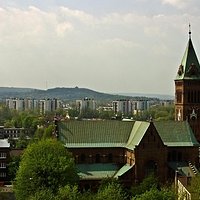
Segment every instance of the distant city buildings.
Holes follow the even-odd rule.
[[[97,107],[97,102],[95,99],[86,97],[84,99],[75,101],[76,107],[76,108],[79,112],[80,113],[87,111],[94,111],[98,110],[109,111],[114,111],[115,114],[121,113],[122,115],[137,114],[149,109],[150,107],[159,105],[166,106],[174,103],[174,101],[172,100],[157,100],[159,99],[151,100],[145,100],[147,99],[139,100],[135,100],[131,99],[129,100],[125,99],[121,99],[113,101],[106,106],[98,105]],[[62,101],[55,98],[53,99],[36,99],[24,98],[26,99],[20,98],[8,98],[10,99],[6,99],[6,104],[9,109],[13,109],[19,111],[26,111],[30,110],[32,111],[36,111],[42,114],[48,113],[49,112],[53,112],[60,108],[66,109],[66,108]],[[68,104],[68,108],[71,108],[70,104]]]
[[[13,109],[19,111],[27,111],[29,110],[38,111],[42,114],[44,114],[48,112],[56,111],[57,109],[62,108],[62,101],[57,99],[40,99],[42,100],[33,99],[25,98],[27,99],[10,98],[8,99],[6,99],[6,104],[9,109]]]
[[[132,113],[132,114],[136,114],[144,111],[149,109],[150,107],[158,105],[166,106],[174,103],[173,102],[172,100],[165,100],[167,101],[161,100],[129,100],[121,99],[112,102],[112,108],[115,114],[120,113],[124,114],[125,115]]]
[[[97,106],[96,105],[96,101],[93,99],[85,97],[83,100],[76,100],[76,106],[80,113],[84,111],[90,110],[92,111],[96,110]]]

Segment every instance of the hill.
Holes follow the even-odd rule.
[[[71,100],[82,99],[86,97],[88,98],[92,98],[98,100],[107,100],[128,99],[143,99],[146,97],[132,97],[127,95],[123,95],[109,94],[95,91],[90,89],[84,88],[77,88],[79,87],[71,88],[54,88],[46,90],[42,90],[29,88],[25,88],[5,87],[0,87],[0,99],[2,100],[8,98],[32,98],[36,99],[57,98],[63,100]],[[148,99],[150,98],[145,98]]]

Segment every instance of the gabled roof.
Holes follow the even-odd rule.
[[[196,139],[188,122],[186,121],[163,121],[161,122],[154,122],[154,126],[155,126],[164,144],[170,147],[181,147],[186,146],[184,147],[193,146],[199,146],[199,144]]]
[[[149,122],[140,121],[136,121],[130,134],[130,136],[126,146],[126,148],[130,149],[134,149],[135,147],[135,146],[139,145],[139,144],[141,140],[145,134],[150,124]]]
[[[64,142],[66,147],[71,148],[97,148],[122,147],[133,150],[141,141],[150,125],[150,122],[140,121],[131,122],[110,120],[103,121],[74,121],[60,122],[58,128],[59,126],[59,139]],[[187,121],[180,122],[170,121],[163,121],[161,122],[153,122],[153,126],[154,125],[160,137],[164,144],[170,147],[179,147],[200,146],[196,139]]]
[[[200,67],[198,59],[193,46],[192,41],[190,36],[189,39],[185,52],[178,70],[177,75],[175,80],[181,80],[186,79],[193,80],[200,79]]]
[[[133,165],[126,164],[120,168],[117,172],[114,177],[117,178],[123,175],[135,166]]]
[[[134,124],[134,122],[124,122],[120,121],[110,120],[98,121],[91,120],[87,121],[69,121],[64,123],[64,122],[59,124],[59,136],[60,140],[65,142],[67,148],[78,148],[111,147],[124,147],[126,144],[128,140],[129,136]]]

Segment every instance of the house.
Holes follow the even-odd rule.
[[[8,169],[8,165],[10,154],[10,144],[9,144],[7,139],[0,139],[0,185],[5,185],[3,184],[9,181]]]

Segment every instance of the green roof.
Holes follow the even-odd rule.
[[[192,42],[191,38],[190,37],[184,54],[184,55],[182,59],[181,64],[179,67],[177,75],[175,80],[181,80],[186,79],[193,80],[200,79],[200,67],[197,56],[196,55]]]
[[[150,124],[149,122],[140,121],[136,121],[130,134],[130,136],[126,146],[126,148],[130,149],[134,149],[135,146],[138,145],[145,134]]]
[[[154,124],[164,144],[168,146],[177,146],[175,147],[182,146],[199,146],[199,144],[196,139],[188,122],[186,121],[163,121],[161,122],[154,122]]]
[[[173,170],[178,172],[181,176],[195,176],[195,174],[193,170],[191,168],[188,163],[184,162],[168,162],[169,167],[173,169]]]
[[[78,170],[78,175],[79,175],[81,179],[89,180],[93,179],[97,180],[108,177],[113,177],[114,175],[118,170],[118,166],[114,164],[107,163],[101,164],[102,163],[98,163],[96,164],[78,164],[76,165]]]
[[[60,123],[59,126],[59,136],[60,140],[65,142],[66,143],[66,147],[72,148],[97,147],[124,147],[126,144],[128,140],[129,136],[134,124],[134,122],[126,122],[111,120],[99,121],[89,120],[87,121],[69,121],[65,123]]]
[[[95,163],[93,164],[78,164],[76,165],[80,179],[85,180],[99,180],[103,178],[112,177],[116,177],[117,179],[120,175],[121,176],[131,169],[134,165],[125,164],[125,165],[120,168],[116,164],[108,163],[100,164],[102,163]]]
[[[114,177],[117,178],[121,176],[127,172],[131,169],[132,169],[134,165],[125,164],[122,168],[121,167],[117,173],[116,173]]]
[[[60,122],[58,128],[59,126],[59,139],[64,142],[67,148],[110,148],[119,147],[133,150],[141,141],[150,125],[150,122],[140,121],[131,122],[110,120],[106,121],[92,121],[74,121]],[[171,147],[196,146],[200,146],[196,139],[187,121],[180,122],[170,121],[164,121],[160,122],[152,122],[157,130],[160,137],[164,144]]]

